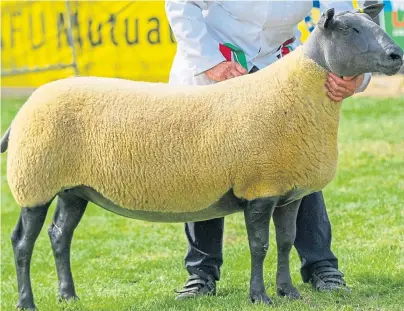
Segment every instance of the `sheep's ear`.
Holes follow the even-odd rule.
[[[364,13],[368,15],[373,19],[378,16],[383,9],[384,8],[384,4],[383,3],[379,3],[377,4],[373,4],[357,10],[356,13]]]
[[[321,15],[320,20],[319,18],[318,26],[323,29],[327,29],[331,27],[334,22],[334,16],[335,12],[334,8],[330,8],[332,9],[329,9]]]

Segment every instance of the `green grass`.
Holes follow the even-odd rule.
[[[299,261],[293,249],[291,268],[295,284],[305,299],[295,302],[276,297],[274,285],[275,277],[275,253],[273,227],[271,226],[271,246],[266,262],[265,278],[269,294],[274,300],[273,310],[403,310],[404,303],[404,99],[384,99],[356,98],[347,101],[343,108],[340,135],[340,159],[337,177],[324,191],[330,218],[333,226],[333,250],[339,258],[340,266],[352,291],[350,296],[313,292],[308,284],[303,284],[299,274]],[[189,301],[175,301],[173,289],[182,287],[187,275],[183,267],[183,257],[186,251],[186,242],[182,224],[156,224],[123,218],[90,204],[76,232],[72,247],[72,268],[80,301],[61,305],[57,303],[57,281],[54,261],[46,230],[43,229],[37,242],[32,262],[32,277],[34,293],[38,310],[118,310],[267,310],[265,306],[252,306],[248,300],[248,287],[250,270],[248,244],[242,214],[236,214],[226,218],[224,260],[217,296]],[[2,155],[1,250],[1,310],[13,310],[17,297],[16,282],[12,250],[9,237],[18,217],[19,209],[9,191],[5,175],[6,157]],[[2,134],[23,102],[19,100],[4,100],[2,104]],[[54,208],[53,204],[46,222],[46,227],[50,224]]]

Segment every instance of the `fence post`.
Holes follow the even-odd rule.
[[[70,1],[66,0],[65,3],[67,18],[66,17],[67,25],[67,32],[71,50],[72,56],[72,65],[74,69],[75,75],[75,76],[79,76],[79,71],[77,63],[77,57],[75,45],[74,36],[72,27],[71,18]]]

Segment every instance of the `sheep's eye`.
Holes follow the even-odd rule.
[[[355,32],[359,34],[359,30],[355,29],[357,28],[352,28]]]

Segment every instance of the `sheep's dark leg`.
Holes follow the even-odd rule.
[[[18,298],[17,307],[18,309],[35,310],[35,307],[30,278],[30,266],[34,245],[44,223],[50,203],[34,208],[22,208],[18,222],[11,236],[11,239],[14,253],[16,270],[18,287]]]
[[[275,201],[271,199],[257,199],[249,202],[244,212],[245,220],[247,229],[249,244],[251,255],[251,268],[250,291],[250,298],[252,302],[262,302],[267,304],[271,304],[271,299],[267,296],[264,284],[263,275],[263,264],[268,249],[269,237],[269,225],[271,216],[275,206]]]
[[[70,250],[73,233],[84,213],[88,202],[70,192],[63,192],[58,194],[58,200],[56,209],[51,226],[49,228],[48,232],[51,242],[54,255],[59,282],[59,292],[61,300],[78,299],[77,294],[76,296],[74,283],[71,271],[70,258]]]
[[[275,208],[273,215],[274,226],[275,225],[278,256],[277,278],[276,282],[277,286],[277,292],[279,296],[285,296],[296,299],[301,298],[299,293],[292,283],[290,274],[289,259],[290,252],[296,236],[296,219],[301,200],[297,200],[287,205]]]

